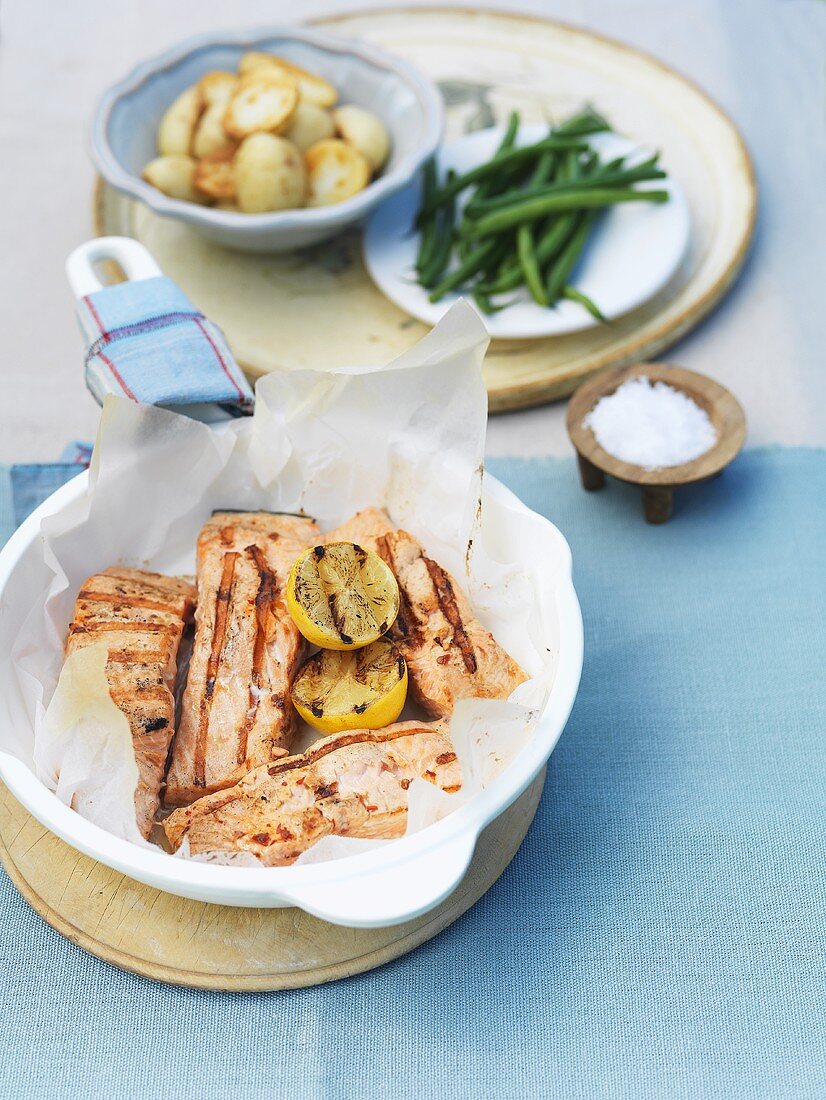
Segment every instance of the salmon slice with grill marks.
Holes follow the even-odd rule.
[[[420,544],[407,531],[395,529],[388,515],[380,509],[366,509],[325,537],[325,541],[348,541],[377,552],[391,568],[399,584],[402,608],[391,632],[408,664],[412,694],[433,718],[448,718],[456,702],[463,698],[505,699],[527,676],[475,617],[466,597],[452,576],[425,553]]]
[[[174,811],[163,825],[174,850],[187,838],[191,855],[217,851],[250,852],[268,866],[287,865],[324,836],[337,835],[365,838],[396,838],[404,833],[407,821],[408,787],[418,776],[451,793],[461,788],[461,770],[449,736],[436,725],[405,721],[378,731],[360,730],[337,734],[317,742],[304,753],[254,769],[234,787],[199,799],[191,805]]]
[[[78,595],[66,645],[66,655],[105,639],[108,650],[106,675],[112,699],[129,720],[138,771],[138,783],[135,794],[136,821],[141,834],[148,838],[159,803],[159,794],[174,728],[175,706],[174,694],[179,645],[185,626],[191,619],[195,601],[195,587],[186,581],[137,569],[114,567],[88,578]]]
[[[231,786],[251,768],[288,754],[295,728],[295,716],[289,694],[296,667],[304,652],[304,643],[285,606],[285,590],[288,573],[297,555],[320,536],[317,526],[308,518],[282,514],[216,512],[200,533],[197,551],[198,594],[195,639],[164,800],[170,805],[186,804],[208,792]]]

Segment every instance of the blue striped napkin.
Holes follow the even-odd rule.
[[[124,395],[137,402],[164,406],[204,419],[213,419],[217,409],[224,416],[251,413],[254,401],[252,390],[234,359],[221,330],[196,309],[175,283],[165,277],[152,277],[108,286],[78,299],[76,311],[87,345],[85,368],[87,386],[101,404],[106,394]]]

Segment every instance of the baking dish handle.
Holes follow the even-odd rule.
[[[382,927],[407,922],[435,907],[457,888],[465,875],[475,848],[475,838],[460,837],[424,853],[412,860],[404,860],[398,866],[380,871],[370,870],[344,878],[286,891],[289,901],[309,913],[331,923],[351,927]]]
[[[96,264],[112,261],[118,264],[128,280],[139,280],[162,276],[162,271],[148,250],[139,242],[129,237],[99,237],[82,244],[71,253],[66,262],[66,275],[75,298],[79,299],[103,289],[105,285],[94,270]]]

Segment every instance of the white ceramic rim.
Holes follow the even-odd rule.
[[[539,517],[551,530],[559,546],[560,573],[555,584],[559,633],[559,652],[553,688],[532,739],[494,782],[469,802],[429,828],[381,848],[333,862],[270,869],[227,867],[171,858],[168,854],[143,848],[116,837],[78,815],[47,789],[21,759],[0,751],[0,778],[29,812],[49,830],[82,853],[137,880],[176,895],[244,906],[295,905],[329,922],[361,927],[385,926],[409,920],[434,907],[453,891],[465,873],[482,829],[517,799],[544,767],[567,721],[578,689],[583,659],[583,632],[581,615],[571,576],[571,553],[565,538],[549,520]],[[21,525],[0,552],[0,603],[12,572],[32,542],[39,538],[42,519],[61,510],[86,492],[89,471],[84,471],[50,496]],[[360,881],[389,885],[387,903],[380,911],[353,911],[352,900]],[[489,473],[485,479],[485,493],[530,513],[530,509]]]
[[[176,218],[192,224],[255,234],[267,230],[344,226],[364,216],[377,203],[389,197],[405,186],[440,143],[444,127],[444,103],[436,86],[417,69],[405,61],[362,41],[346,39],[304,27],[276,25],[243,31],[211,33],[190,38],[164,53],[140,63],[122,80],[108,88],[100,97],[92,119],[90,134],[91,155],[102,176],[116,190],[144,203],[159,215]],[[248,50],[256,48],[276,36],[310,44],[331,53],[354,56],[369,65],[396,74],[409,85],[422,109],[424,136],[417,150],[354,196],[332,206],[252,214],[220,210],[170,198],[124,169],[112,151],[107,134],[110,115],[119,99],[137,88],[162,70],[170,68],[191,54],[215,46],[236,46]]]

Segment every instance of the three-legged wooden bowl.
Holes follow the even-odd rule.
[[[738,454],[745,440],[746,424],[742,407],[729,391],[706,375],[662,363],[644,363],[628,367],[615,368],[601,373],[576,391],[569,402],[566,420],[569,435],[576,450],[583,487],[590,492],[604,487],[606,473],[623,481],[641,486],[645,518],[651,524],[666,522],[673,513],[673,491],[680,486],[717,476]],[[716,444],[696,459],[678,466],[649,469],[622,461],[609,454],[598,444],[592,430],[583,426],[583,421],[599,399],[612,393],[626,380],[640,376],[663,382],[685,393],[706,411],[717,433]]]

